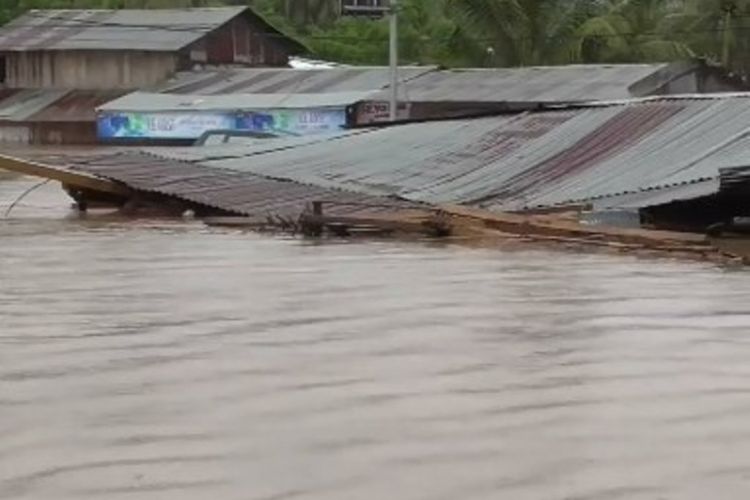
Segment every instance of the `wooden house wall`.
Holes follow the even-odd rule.
[[[85,90],[94,89],[129,89],[152,85],[160,82],[174,73],[177,69],[177,55],[169,53],[118,51],[37,51],[4,54],[6,65],[6,85],[11,88],[72,88]]]
[[[191,62],[195,64],[218,65],[223,65],[238,64],[236,65],[282,67],[287,65],[289,54],[273,37],[261,32],[244,17],[237,17],[230,22],[219,28],[197,42],[189,49]]]

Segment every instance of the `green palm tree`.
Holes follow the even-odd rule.
[[[434,64],[450,66],[458,66],[471,65],[470,52],[455,49],[449,43],[457,25],[444,14],[443,7],[447,0],[399,0],[399,57],[402,64]],[[353,64],[387,64],[389,59],[389,21],[385,18],[372,18],[345,16],[328,26],[311,30],[308,43],[319,58]]]
[[[17,0],[10,0],[5,2],[0,2],[0,25],[4,24],[8,22],[17,16],[21,11],[21,7]]]
[[[684,39],[699,55],[720,61],[725,67],[736,69],[746,74],[750,71],[750,0],[683,0],[680,21],[680,25]]]
[[[284,8],[285,14],[293,24],[305,28],[327,24],[335,20],[338,15],[339,9],[339,0],[286,0]]]
[[[493,66],[521,66],[565,63],[571,61],[570,43],[586,20],[599,10],[597,0],[447,0],[447,12],[456,22],[456,40],[463,43],[463,50],[479,51],[482,58]]]
[[[613,0],[607,7],[607,11],[603,14],[589,19],[581,25],[571,45],[572,59],[587,62],[658,62],[689,58],[695,55],[687,43],[682,40],[675,28],[678,18],[683,14],[678,5],[660,0]]]

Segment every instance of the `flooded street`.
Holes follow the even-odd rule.
[[[67,197],[52,183],[30,194],[0,225],[0,499],[350,500],[609,499],[745,499],[750,493],[750,273],[701,263],[541,251],[493,251],[430,243],[374,242],[314,242],[205,227],[196,222],[80,219],[70,216]],[[1,211],[36,180],[0,180]]]

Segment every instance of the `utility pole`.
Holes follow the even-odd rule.
[[[389,51],[390,63],[390,88],[391,92],[390,99],[390,121],[393,122],[397,120],[398,104],[398,17],[397,8],[398,0],[390,0],[390,47]]]
[[[390,76],[389,120],[392,122],[396,121],[398,117],[398,88],[399,84],[398,77],[398,0],[340,0],[341,7],[340,11],[341,15],[360,15],[381,18],[388,13],[390,22],[389,31],[389,54]]]

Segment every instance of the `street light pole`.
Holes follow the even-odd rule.
[[[398,92],[398,29],[397,0],[390,0],[390,47],[389,52],[390,56],[390,87],[391,91],[390,100],[390,121],[393,122],[397,120]]]

